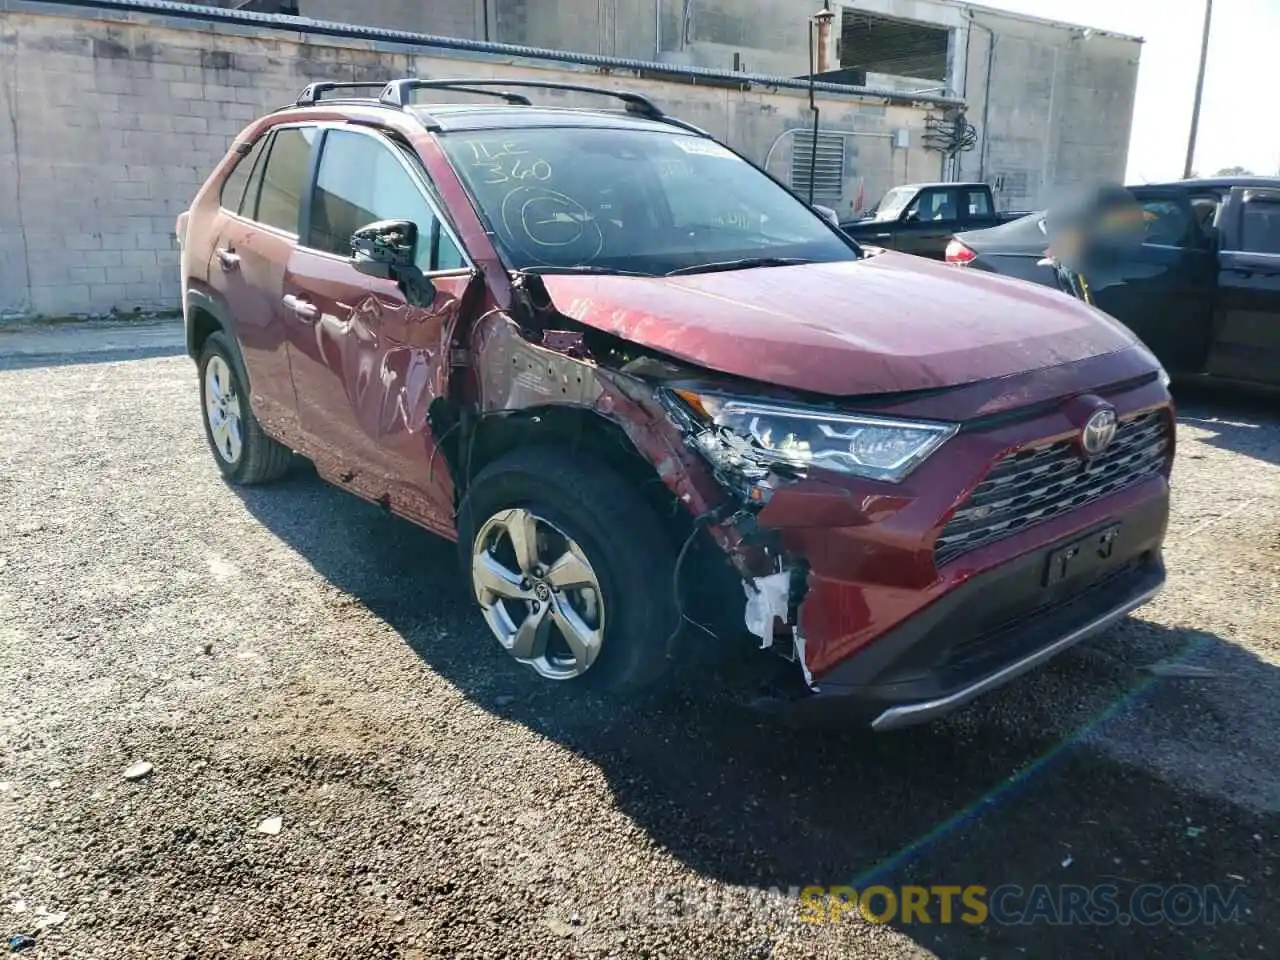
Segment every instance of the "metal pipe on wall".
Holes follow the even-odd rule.
[[[820,114],[816,102],[813,89],[814,75],[814,21],[810,19],[809,28],[809,106],[813,116],[813,124],[808,185],[808,201],[811,206],[814,201],[814,196],[816,169],[816,161]]]
[[[521,44],[500,43],[319,20],[290,15],[266,14],[163,0],[40,0],[52,7],[62,6],[125,12],[142,12],[205,23],[223,23],[245,25],[261,29],[285,30],[306,35],[330,36],[389,42],[431,48],[493,54],[508,57],[523,57],[555,63],[571,64],[615,70],[649,71],[660,65],[665,73],[692,78],[727,79],[779,89],[808,90],[810,80],[751,72],[732,74],[723,70],[675,64],[660,64],[640,59],[561,51]],[[814,90],[846,95],[861,95],[898,103],[906,102],[950,105],[959,103],[954,98],[903,94],[900,90],[824,82],[812,83]]]
[[[817,24],[817,73],[824,74],[830,69],[829,56],[830,34],[835,15],[830,11],[829,0],[824,0],[824,7],[815,17]]]
[[[974,15],[972,8],[967,9],[970,29],[975,25],[988,33],[987,60],[985,75],[982,122],[982,144],[979,157],[980,166],[978,180],[986,182],[989,149],[989,112],[995,49],[997,37],[993,29],[979,22]]]
[[[1043,152],[1041,178],[1041,190],[1043,191],[1048,183],[1050,162],[1053,152],[1054,128],[1057,86],[1059,73],[1060,49],[1055,46],[1053,53],[1053,63],[1047,121],[1047,128]]]
[[[767,150],[761,166],[765,171],[769,171],[776,151],[785,139],[794,137],[798,133],[803,132],[803,128],[793,127],[782,131],[772,142]],[[891,133],[856,131],[826,130],[827,134],[840,136],[846,138],[852,137],[887,140],[891,141],[890,149],[891,155],[890,165],[892,179],[892,155],[893,151],[892,142],[895,136]],[[791,185],[791,177],[780,174],[771,174],[779,180]],[[909,149],[907,161],[909,165]],[[812,175],[810,180],[812,184]]]
[[[792,136],[801,131],[801,128],[790,128],[781,132],[774,140],[767,151],[762,166],[767,171],[776,151],[786,137]],[[857,137],[893,140],[893,134],[874,132],[827,130],[826,133],[846,137]]]

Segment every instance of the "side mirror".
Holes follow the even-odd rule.
[[[411,221],[397,220],[385,220],[369,224],[356,230],[351,237],[351,265],[360,273],[377,278],[395,281],[409,303],[418,306],[429,306],[435,297],[435,287],[422,273],[415,264],[419,239],[417,225]]]
[[[837,212],[833,209],[822,205],[814,204],[813,209],[824,219],[834,226],[839,227],[839,220]]]

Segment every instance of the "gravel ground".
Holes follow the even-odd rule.
[[[1184,397],[1166,593],[1114,631],[944,723],[885,736],[783,729],[730,706],[714,692],[678,692],[630,706],[528,687],[469,609],[451,546],[301,473],[273,487],[238,491],[221,483],[200,434],[196,380],[172,324],[121,330],[0,331],[0,499],[8,508],[0,562],[0,934],[36,933],[32,957],[632,958],[1189,957],[1280,957],[1280,673],[1280,416],[1262,404]],[[1246,888],[1247,913],[1224,925],[1093,926],[800,923],[796,903],[767,891],[874,880],[892,884],[1216,884]],[[1150,666],[1202,667],[1200,677],[1154,676]],[[123,773],[143,761],[153,770],[134,782]]]

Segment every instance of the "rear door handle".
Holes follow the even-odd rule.
[[[306,300],[291,294],[287,294],[282,299],[283,304],[297,316],[304,319],[316,319],[319,315],[319,311],[317,307]]]
[[[216,255],[223,270],[229,272],[238,269],[240,262],[240,257],[230,248],[217,248]]]

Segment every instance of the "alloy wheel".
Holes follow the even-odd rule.
[[[554,524],[525,507],[502,509],[486,522],[475,537],[472,554],[473,589],[489,627],[507,652],[546,679],[570,680],[584,674],[600,654],[603,638],[605,612],[600,582],[580,546]]]
[[[236,389],[236,383],[229,365],[222,357],[215,354],[209,359],[205,369],[205,411],[213,444],[219,455],[227,464],[234,465],[239,462],[243,448],[243,424],[240,398]]]

